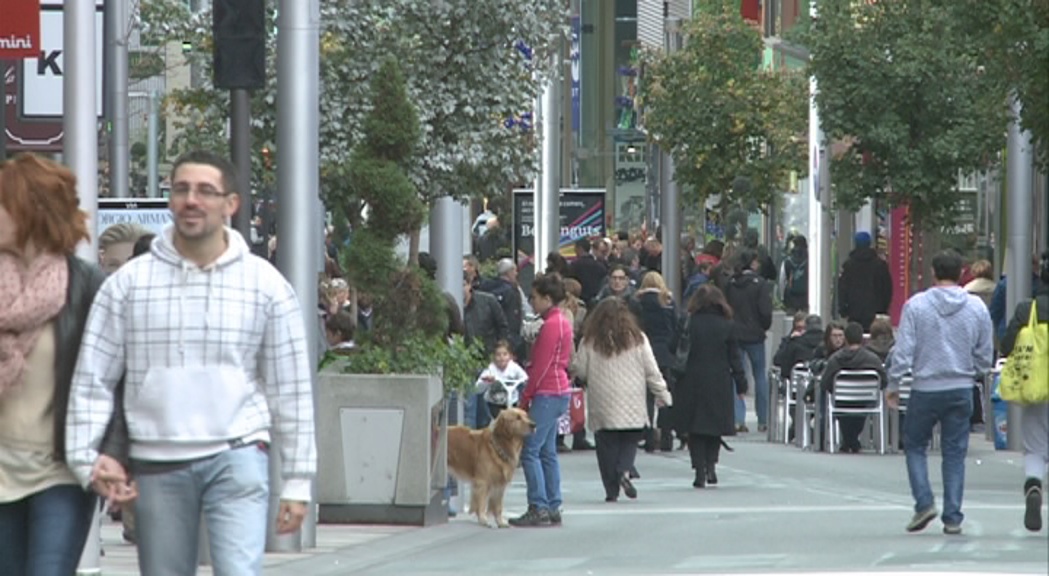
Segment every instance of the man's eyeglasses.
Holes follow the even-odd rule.
[[[613,281],[623,281],[627,280],[627,277],[623,275],[613,275],[609,278]]]
[[[222,191],[217,189],[212,186],[205,184],[194,187],[185,183],[176,183],[171,189],[170,193],[172,197],[179,197],[186,198],[192,190],[200,197],[207,200],[213,200],[226,197],[232,194],[232,192]]]

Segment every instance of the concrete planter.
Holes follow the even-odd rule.
[[[423,375],[388,375],[348,374],[326,369],[318,375],[317,427],[318,467],[317,487],[320,523],[349,523],[428,525],[447,522],[447,503],[444,499],[444,489],[447,483],[446,448],[447,417],[442,382],[438,377]]]

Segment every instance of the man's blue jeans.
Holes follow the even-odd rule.
[[[739,347],[742,355],[746,356],[749,360],[754,381],[754,387],[755,409],[759,426],[765,426],[767,422],[769,398],[765,341],[752,343],[740,343]],[[746,405],[744,400],[737,397],[735,403],[735,417],[737,425],[745,424]]]
[[[201,516],[206,520],[212,563],[216,576],[261,575],[267,525],[269,485],[268,472],[268,452],[257,445],[252,444],[197,461],[175,470],[152,473],[135,472],[140,494],[135,504],[139,567],[143,574],[151,576],[179,576],[196,574]]]
[[[971,388],[932,392],[912,391],[908,401],[903,433],[909,481],[915,504],[915,511],[919,512],[935,507],[935,502],[928,476],[927,451],[935,424],[939,422],[941,429],[942,474],[944,487],[942,520],[945,525],[960,525],[964,518],[961,509],[964,488],[965,464],[970,433],[970,420],[973,408]]]
[[[70,484],[55,486],[36,493],[17,501],[0,504],[0,575],[67,576],[75,573],[94,516],[96,497],[79,486]]]
[[[537,396],[532,399],[529,409],[530,418],[536,423],[536,429],[532,435],[527,438],[522,452],[521,461],[527,485],[527,499],[530,506],[551,511],[559,510],[562,503],[559,462],[556,448],[558,419],[569,410],[569,396]]]

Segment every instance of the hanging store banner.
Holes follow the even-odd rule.
[[[3,15],[0,19],[0,60],[14,60],[39,57],[41,50],[40,35],[40,5],[39,0],[4,0],[2,8]]]

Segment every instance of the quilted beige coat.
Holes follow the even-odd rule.
[[[646,388],[666,405],[671,405],[672,399],[664,379],[658,367],[650,344],[646,336],[643,344],[612,357],[603,356],[586,342],[582,342],[572,360],[570,367],[571,373],[585,382],[587,390],[587,426],[591,431],[640,429],[649,424],[646,407]]]

